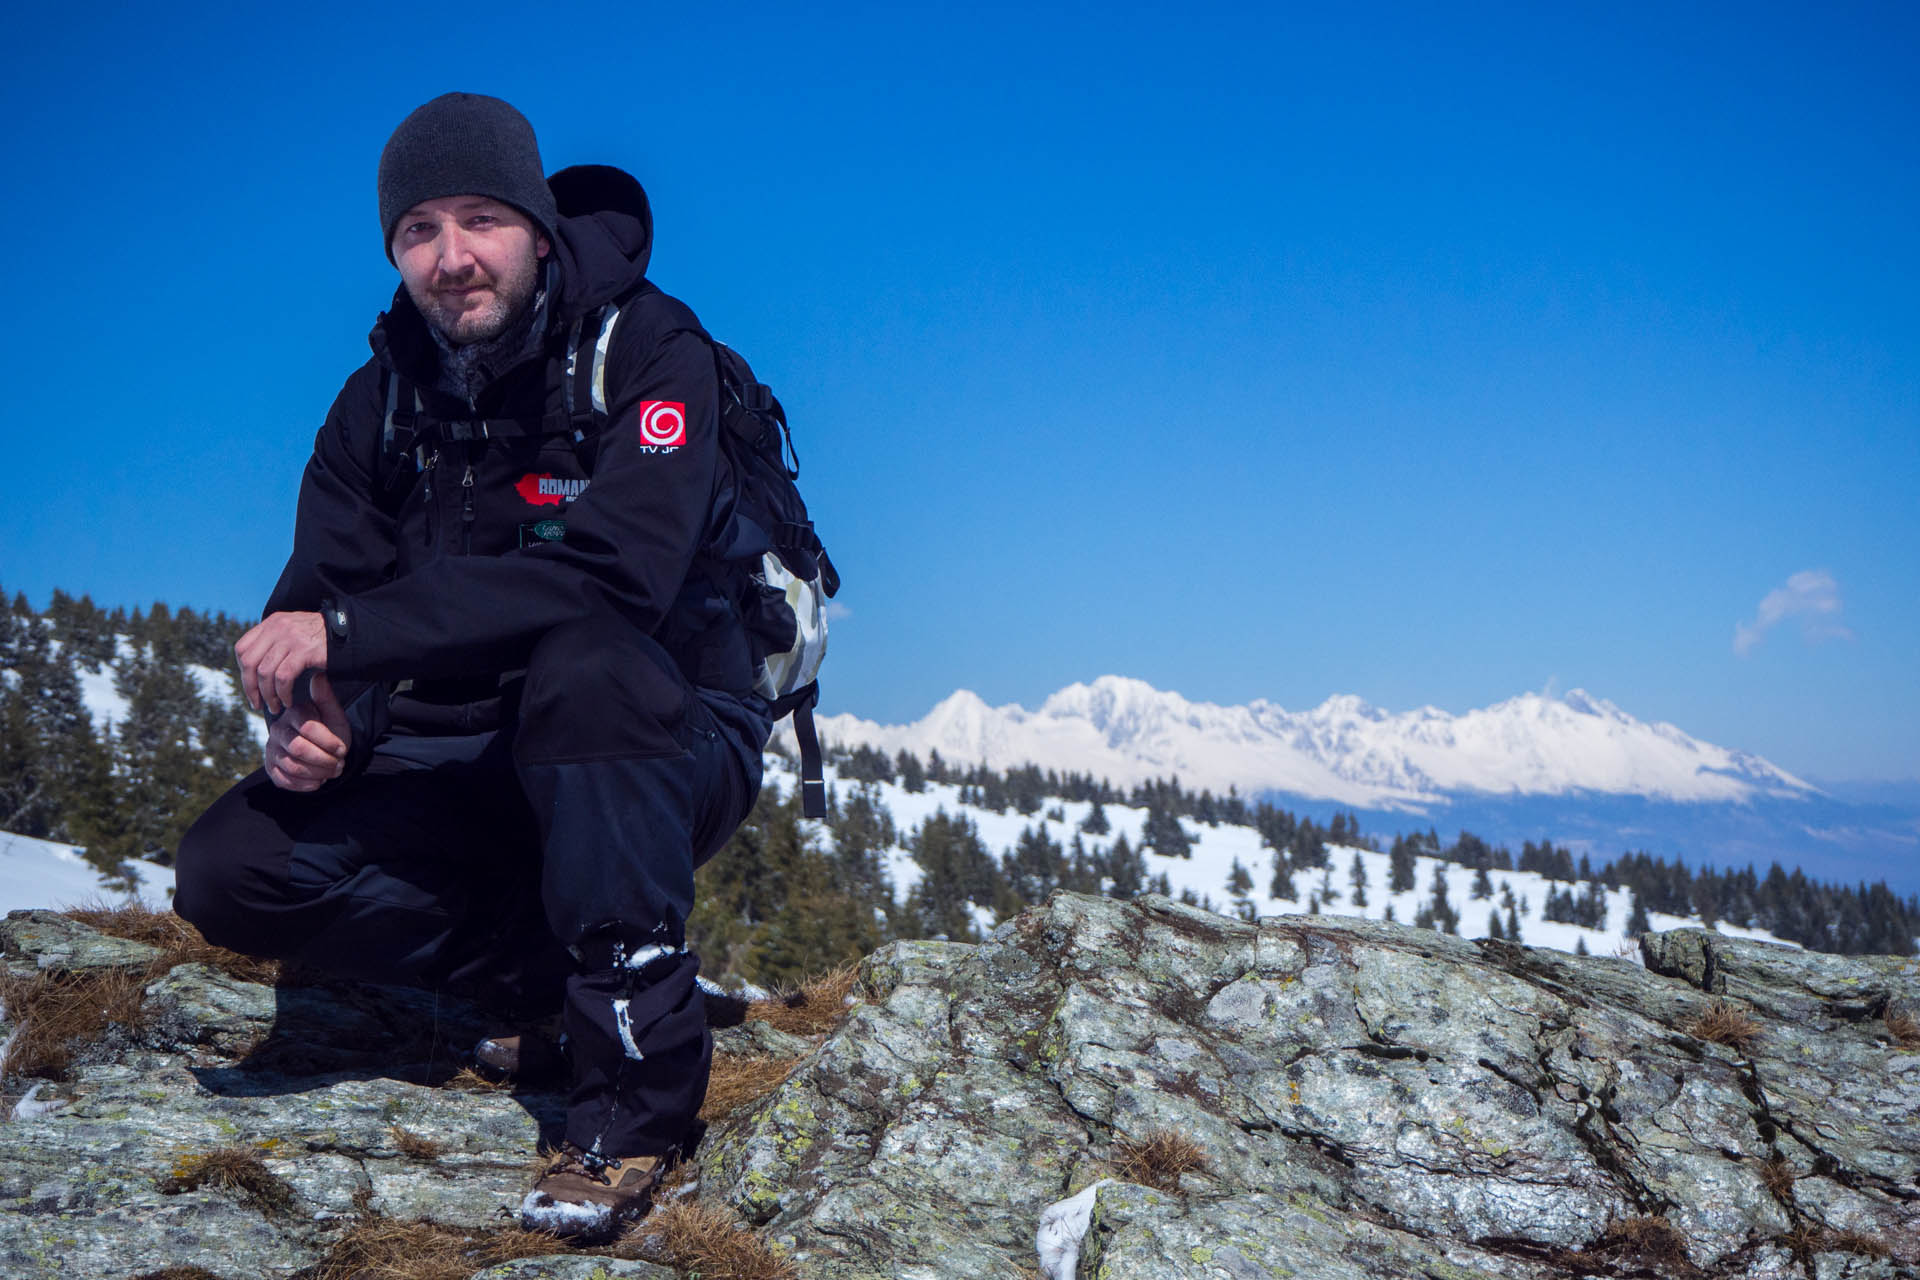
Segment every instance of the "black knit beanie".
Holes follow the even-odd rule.
[[[394,130],[381,155],[377,180],[384,249],[392,262],[392,239],[398,220],[411,208],[428,200],[457,195],[478,195],[497,199],[522,211],[551,241],[558,214],[544,171],[532,126],[514,107],[499,99],[483,95],[449,92],[417,108]]]

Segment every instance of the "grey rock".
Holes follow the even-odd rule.
[[[140,968],[161,956],[161,949],[141,942],[106,936],[63,915],[43,910],[14,910],[0,924],[0,952],[4,952],[10,971],[21,972],[40,970],[69,973],[116,968]]]
[[[477,1273],[471,1280],[678,1280],[677,1274],[671,1269],[646,1262],[562,1254],[522,1259],[492,1267]]]
[[[1076,1275],[1086,1280],[1283,1277],[1555,1280],[1577,1274],[1864,1280],[1920,1275],[1920,1054],[1894,1044],[1882,1021],[1889,1007],[1920,1007],[1920,965],[1905,959],[1828,957],[1690,931],[1647,938],[1644,966],[1324,916],[1241,923],[1153,897],[1122,903],[1062,894],[975,944],[896,942],[865,960],[856,1003],[830,1035],[802,1038],[754,1021],[716,1033],[719,1053],[797,1063],[773,1092],[715,1127],[694,1159],[692,1195],[738,1215],[789,1256],[802,1280],[1027,1280],[1035,1274],[1034,1231],[1047,1206],[1099,1181]],[[510,1220],[541,1142],[563,1114],[560,1096],[453,1091],[444,1081],[483,1023],[474,1009],[427,993],[349,984],[266,987],[186,964],[148,981],[144,1026],[76,1065],[57,1089],[66,1106],[0,1125],[0,1276],[115,1278],[195,1265],[225,1279],[298,1276],[368,1214],[484,1232]],[[0,927],[9,965],[73,971],[153,961],[49,913],[15,913]],[[491,1280],[669,1278],[665,1267],[557,1252],[477,1272]],[[1170,1133],[1196,1144],[1203,1163],[1124,1181],[1128,1147]],[[252,1151],[262,1180],[253,1188],[185,1178],[200,1156],[225,1147]],[[1691,1028],[1718,1001],[1747,1013],[1759,1029],[1742,1047],[1707,1043]],[[1626,1223],[1660,1217],[1685,1264],[1621,1243]],[[1840,1251],[1842,1231],[1888,1255]],[[1815,1247],[1796,1259],[1789,1235]]]

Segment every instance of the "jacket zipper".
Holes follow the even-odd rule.
[[[474,477],[474,464],[470,457],[467,461],[461,483],[463,492],[461,516],[462,524],[462,554],[471,554],[473,527],[475,518]]]
[[[475,519],[474,462],[478,444],[469,442],[465,450],[465,467],[462,479],[462,506],[461,510],[462,530],[461,554],[471,554],[473,527]],[[469,410],[475,419],[479,418],[476,396],[469,396]]]
[[[427,523],[427,540],[430,547],[436,540],[435,498],[433,486],[433,474],[439,460],[439,453],[436,449],[426,456],[421,466],[421,472],[424,478],[423,496]]]

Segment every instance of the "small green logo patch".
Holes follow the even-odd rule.
[[[554,542],[563,540],[566,526],[563,519],[543,519],[524,523],[519,526],[519,545],[523,547],[539,542]]]

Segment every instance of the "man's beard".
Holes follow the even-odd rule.
[[[430,291],[423,297],[409,288],[409,293],[424,318],[453,345],[465,345],[491,341],[507,331],[533,298],[538,285],[539,259],[531,253],[525,260],[515,264],[511,272],[490,282],[492,297],[484,307],[453,310],[446,306]]]

